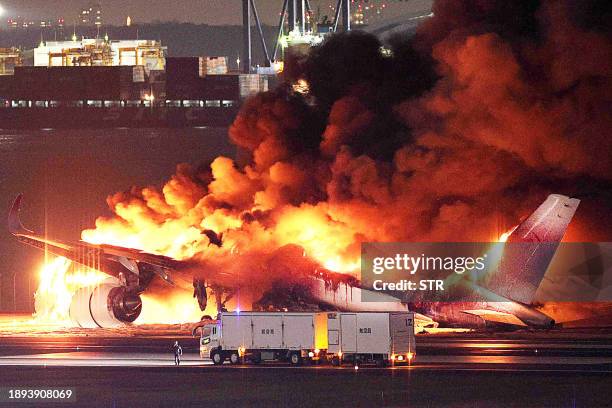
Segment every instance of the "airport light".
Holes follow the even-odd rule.
[[[5,10],[2,6],[1,4],[0,7],[0,16],[4,15],[5,11]]]

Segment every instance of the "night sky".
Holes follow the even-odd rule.
[[[135,22],[172,21],[213,24],[241,24],[241,0],[180,0],[176,1],[160,0],[98,0],[102,7],[105,22],[111,24],[124,24],[128,14]],[[70,24],[74,21],[79,10],[92,2],[84,0],[0,0],[0,5],[5,11],[2,17],[3,22],[10,17],[21,16],[30,19],[55,19],[61,16],[65,18],[66,24]],[[415,0],[407,2],[395,2],[391,0],[387,0],[388,5],[384,17],[389,18],[408,11],[419,11],[428,8],[432,0]],[[282,0],[258,0],[257,5],[261,17],[266,24],[276,24],[282,4]],[[311,0],[311,5],[314,11],[320,6],[321,15],[327,14],[328,7],[336,0]]]

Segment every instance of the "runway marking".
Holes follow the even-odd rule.
[[[555,364],[576,365],[612,364],[612,357],[604,356],[595,357],[591,356],[556,356],[522,355],[515,356],[497,355],[471,355],[421,355],[416,363],[437,364],[521,364],[526,365],[530,364],[537,365]],[[93,360],[110,361],[137,361],[141,360],[156,361],[173,361],[173,356],[161,353],[129,353],[111,352],[103,353],[88,351],[74,352],[43,353],[16,355],[0,356],[0,362],[8,360],[48,360],[52,361],[67,360],[80,360],[89,361]],[[201,359],[197,353],[185,353],[181,361],[201,364],[213,364],[210,360]]]
[[[175,367],[179,370],[181,367],[229,370],[236,369],[240,370],[247,369],[282,370],[292,369],[313,370],[331,370],[354,371],[353,366],[333,367],[328,365],[296,367],[276,364],[264,365],[215,366],[209,361],[205,361],[193,356],[183,359],[180,366],[176,367],[172,359],[159,356],[120,356],[116,355],[92,356],[97,353],[59,353],[55,355],[51,354],[0,357],[0,366],[61,367],[135,367],[146,368]],[[360,370],[369,370],[430,371],[518,372],[590,373],[605,374],[612,374],[612,366],[611,359],[590,359],[581,363],[569,364],[559,361],[555,362],[551,361],[538,363],[528,362],[468,362],[462,361],[448,362],[426,362],[409,366],[391,367],[384,369],[367,366],[360,366]],[[552,365],[562,364],[558,367],[537,368],[528,365]],[[608,365],[610,369],[600,367]],[[511,365],[514,367],[504,367],[504,365]],[[589,368],[583,367],[588,364]]]
[[[231,366],[227,365],[222,367],[198,363],[183,363],[179,366],[175,366],[173,361],[168,361],[161,364],[152,364],[148,361],[142,360],[137,363],[131,360],[128,364],[117,362],[117,364],[96,364],[89,361],[78,362],[72,359],[69,363],[61,361],[47,362],[33,362],[26,364],[22,362],[1,362],[0,366],[39,367],[62,367],[66,368],[89,367],[113,367],[136,368],[157,368],[164,367],[180,369],[183,368],[203,368],[225,370],[263,369],[268,370],[309,370],[313,371],[322,370],[329,370],[347,372],[356,372],[353,367],[303,367],[281,366]],[[598,369],[554,368],[547,369],[529,368],[484,367],[452,367],[441,365],[428,365],[426,366],[394,367],[385,368],[367,367],[361,366],[359,371],[379,371],[383,372],[392,371],[446,371],[477,372],[503,372],[516,373],[520,372],[565,373],[573,373],[612,374],[612,370]]]

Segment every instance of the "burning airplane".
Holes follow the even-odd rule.
[[[286,246],[273,255],[277,258],[271,265],[277,267],[288,262],[296,271],[309,272],[293,279],[305,286],[303,294],[320,305],[324,304],[335,309],[357,311],[401,311],[409,307],[444,324],[466,327],[479,327],[489,323],[519,326],[552,327],[555,321],[529,305],[564,234],[578,206],[578,200],[559,195],[550,195],[547,200],[508,236],[508,242],[538,242],[528,257],[517,255],[510,271],[504,271],[484,287],[466,279],[460,280],[459,285],[469,286],[469,295],[479,294],[480,301],[455,302],[405,303],[388,295],[372,292],[368,293],[369,302],[361,302],[364,290],[354,276],[332,272],[317,266],[316,262],[308,258],[301,247]],[[114,327],[123,323],[133,323],[142,311],[142,296],[154,279],[169,285],[185,285],[192,281],[195,296],[202,312],[206,309],[209,292],[215,296],[217,311],[225,310],[225,305],[237,292],[253,289],[251,277],[227,272],[218,273],[212,272],[199,262],[191,260],[179,260],[130,248],[105,244],[94,244],[84,241],[70,243],[49,239],[24,228],[19,218],[22,195],[16,198],[9,214],[9,231],[20,241],[51,253],[106,274],[108,279],[96,279],[95,284],[82,287],[75,291],[70,301],[69,314],[72,321],[82,327]]]

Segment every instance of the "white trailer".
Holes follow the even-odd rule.
[[[304,360],[315,361],[324,356],[324,352],[327,348],[327,313],[249,312],[220,313],[219,318],[215,324],[208,324],[203,327],[200,345],[200,357],[209,358],[217,365],[222,364],[227,358],[231,364],[238,364],[245,361],[250,361],[256,363],[263,361],[278,360],[288,361],[294,365],[300,365]]]
[[[361,312],[357,313],[339,312],[333,313],[327,313],[328,345],[326,356],[335,366],[347,361],[354,364],[367,363],[374,363],[379,366],[384,366],[388,364],[409,363],[413,360],[416,354],[414,328],[414,312]]]

